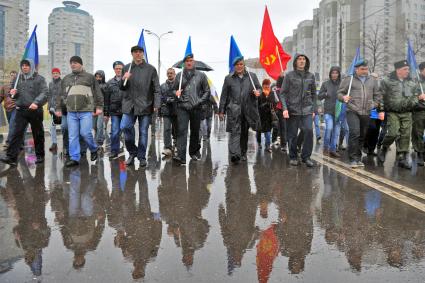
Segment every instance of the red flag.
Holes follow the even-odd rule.
[[[273,268],[273,263],[278,254],[279,250],[279,244],[278,239],[275,233],[276,225],[277,224],[273,224],[273,225],[261,233],[259,242],[256,247],[257,249],[257,254],[256,258],[258,279],[259,283],[267,283]]]
[[[274,34],[269,15],[268,10],[266,5],[264,16],[261,35],[260,46],[260,62],[270,77],[277,80],[281,72],[286,70],[287,62],[291,60],[291,56],[286,53],[283,49],[281,44]]]

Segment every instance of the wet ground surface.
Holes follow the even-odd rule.
[[[316,146],[314,158],[320,163],[316,168],[290,167],[287,156],[275,148],[271,154],[257,149],[254,133],[250,137],[248,162],[235,166],[229,165],[227,157],[227,140],[223,125],[215,125],[211,142],[203,142],[202,160],[188,163],[187,167],[178,167],[168,160],[161,160],[162,140],[160,133],[150,141],[148,166],[145,170],[138,167],[125,168],[125,156],[109,162],[107,156],[96,163],[84,162],[75,169],[64,169],[60,155],[47,154],[44,166],[36,166],[30,139],[27,143],[26,157],[22,158],[17,169],[0,172],[0,282],[129,282],[135,281],[156,282],[425,282],[425,209],[415,208],[409,201],[425,203],[420,194],[425,191],[424,180],[424,168],[414,168],[410,171],[394,167],[394,149],[383,167],[376,166],[374,159],[365,157],[366,168],[364,172],[354,171],[355,177],[344,174],[344,164],[321,156],[320,147]],[[400,192],[411,200],[402,202],[397,196],[382,189],[382,185],[392,191]],[[388,184],[388,179],[414,191],[401,191]],[[50,141],[46,138],[46,148]]]

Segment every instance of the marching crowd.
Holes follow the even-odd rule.
[[[344,139],[348,145],[348,155],[351,168],[364,166],[361,160],[362,154],[375,155],[382,164],[390,147],[395,141],[398,165],[403,168],[410,169],[409,148],[412,141],[417,164],[424,166],[425,95],[422,90],[425,85],[425,62],[419,65],[420,81],[412,80],[407,60],[395,62],[393,72],[381,80],[374,74],[370,74],[366,59],[354,63],[355,70],[352,76],[343,77],[340,67],[330,67],[329,80],[322,83],[319,92],[314,74],[309,71],[310,61],[306,55],[296,54],[293,61],[293,70],[282,74],[274,84],[267,78],[261,84],[255,74],[246,70],[243,56],[233,58],[234,71],[225,77],[220,99],[218,105],[211,93],[207,77],[204,73],[196,69],[193,53],[185,54],[183,70],[177,75],[172,67],[167,70],[167,80],[160,86],[156,68],[144,61],[144,49],[138,45],[131,48],[132,63],[125,65],[120,60],[113,63],[115,76],[107,82],[103,71],[98,71],[93,75],[84,70],[82,57],[74,56],[70,58],[71,73],[62,78],[59,68],[52,69],[52,81],[47,85],[46,81],[35,69],[34,62],[25,59],[21,61],[19,74],[11,72],[11,83],[1,88],[0,99],[4,102],[9,128],[6,144],[6,154],[1,157],[0,161],[15,167],[23,145],[26,131],[30,124],[35,145],[36,163],[44,163],[44,148],[43,107],[46,103],[52,119],[51,133],[52,143],[50,150],[57,153],[56,125],[60,125],[63,138],[63,153],[66,167],[78,166],[88,148],[91,161],[96,161],[103,152],[104,142],[109,136],[106,130],[110,122],[110,159],[116,159],[123,150],[120,144],[123,135],[126,150],[130,153],[125,165],[131,166],[138,159],[141,167],[145,167],[149,127],[155,125],[155,114],[163,118],[164,155],[171,158],[179,165],[186,164],[187,146],[190,158],[195,161],[200,159],[201,140],[210,138],[212,117],[216,114],[226,122],[226,130],[229,134],[228,147],[230,161],[234,164],[245,161],[247,157],[249,129],[256,131],[257,145],[261,149],[264,136],[266,152],[271,152],[271,145],[279,143],[282,151],[289,151],[290,165],[297,166],[302,162],[308,167],[314,167],[315,163],[311,158],[314,140],[313,128],[316,128],[316,140],[323,143],[323,155],[340,158]],[[326,123],[323,138],[320,131],[321,118]],[[138,120],[138,132],[134,129]],[[139,135],[136,145],[136,131]]]

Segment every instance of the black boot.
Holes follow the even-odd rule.
[[[387,150],[387,148],[385,147],[381,147],[383,148],[379,149],[377,157],[378,157],[379,162],[384,163],[385,161]]]
[[[403,153],[405,154],[401,154],[401,157],[398,162],[399,167],[406,169],[411,169],[412,167],[408,160],[407,153]]]

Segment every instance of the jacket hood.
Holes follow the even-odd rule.
[[[36,72],[35,65],[34,61],[31,59],[26,59],[21,61],[27,61],[30,65],[30,70],[28,74],[23,74],[22,72],[22,74],[26,79],[29,78],[33,77]]]
[[[333,71],[337,71],[339,75],[338,78],[338,80],[341,80],[341,68],[337,66],[333,66],[333,68],[332,66],[329,72],[329,78],[331,81],[331,75]]]
[[[106,81],[105,80],[105,72],[102,70],[97,70],[94,75],[97,76],[95,75],[100,75],[102,78],[101,82],[103,85]]]
[[[310,59],[304,54],[298,53],[296,54],[295,54],[293,62],[293,70],[297,70],[296,66],[296,62],[298,58],[298,57],[303,56],[306,58],[306,64],[304,69],[306,73],[307,71],[308,73],[310,66]]]

